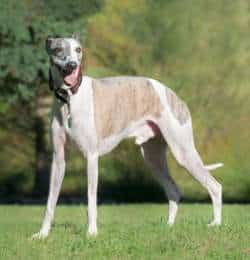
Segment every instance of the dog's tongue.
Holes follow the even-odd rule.
[[[67,85],[72,87],[76,85],[78,81],[78,78],[80,74],[80,70],[81,70],[80,66],[77,66],[77,68],[71,72],[71,73],[66,76],[65,75],[64,81],[66,85],[67,83]]]

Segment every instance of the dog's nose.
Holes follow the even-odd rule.
[[[77,63],[73,61],[72,61],[68,63],[67,64],[67,68],[71,70],[72,70],[76,69],[77,65]]]

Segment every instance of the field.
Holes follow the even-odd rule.
[[[1,229],[0,240],[0,259],[37,259],[133,259],[250,259],[250,205],[225,205],[223,212],[224,224],[220,227],[210,228],[206,226],[212,214],[211,206],[207,204],[187,204],[181,205],[175,227],[169,227],[165,224],[166,220],[166,206],[162,204],[130,204],[128,205],[111,205],[99,206],[99,235],[95,238],[86,238],[86,207],[81,205],[77,206],[58,206],[56,213],[56,217],[53,229],[48,239],[41,241],[35,241],[28,239],[34,231],[38,231],[44,207],[38,206],[0,206],[0,225]]]

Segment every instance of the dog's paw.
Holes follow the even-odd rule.
[[[95,228],[89,227],[87,233],[87,237],[94,237],[98,235],[98,233],[97,228]]]
[[[40,231],[32,235],[30,239],[33,240],[38,240],[45,239],[48,235],[50,233],[46,232]]]
[[[170,227],[174,225],[174,221],[169,221],[168,219],[167,223],[168,227],[169,225]]]

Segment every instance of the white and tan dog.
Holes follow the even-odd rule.
[[[88,235],[97,235],[97,194],[98,172],[98,158],[114,149],[124,138],[135,137],[135,143],[141,147],[141,151],[145,161],[164,188],[169,201],[169,211],[168,224],[172,225],[174,223],[180,198],[180,193],[175,183],[168,172],[166,157],[166,149],[169,147],[178,163],[186,169],[208,192],[212,200],[213,205],[214,219],[210,225],[221,225],[222,186],[210,175],[209,171],[221,166],[223,164],[216,164],[208,166],[204,165],[195,147],[190,113],[186,105],[168,88],[158,81],[142,77],[115,77],[96,79],[81,75],[82,48],[78,40],[74,38],[48,38],[46,42],[46,48],[51,60],[50,75],[50,86],[55,94],[52,124],[53,160],[52,164],[50,186],[46,211],[41,230],[33,236],[40,239],[48,236],[65,171],[64,146],[66,141],[66,136],[71,137],[87,160],[88,196]]]

